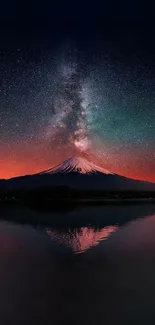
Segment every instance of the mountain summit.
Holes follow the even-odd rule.
[[[46,174],[50,174],[63,173],[69,173],[76,172],[82,174],[90,174],[95,173],[112,174],[111,172],[98,166],[87,160],[81,157],[72,156],[67,159],[60,164],[53,168],[40,173],[40,175]]]

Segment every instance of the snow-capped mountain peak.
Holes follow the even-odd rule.
[[[112,173],[105,169],[104,169],[81,157],[71,156],[73,157],[70,157],[60,164],[53,168],[47,170],[43,172],[40,173],[43,174],[50,174],[63,173],[67,173],[76,172],[82,174],[90,174],[99,172],[105,174],[112,174]]]

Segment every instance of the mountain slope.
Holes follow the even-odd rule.
[[[100,167],[81,157],[69,157],[69,158],[60,164],[53,168],[40,173],[40,175],[46,174],[50,174],[52,175],[58,173],[65,173],[76,172],[82,174],[90,174],[99,172],[105,174],[113,174],[107,170]]]

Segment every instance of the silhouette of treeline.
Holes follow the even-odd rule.
[[[71,199],[69,200],[76,199],[121,199],[140,198],[145,199],[150,198],[155,199],[155,191],[116,191],[94,190],[84,190],[72,189],[68,187],[64,186],[51,187],[49,186],[47,187],[40,187],[36,189],[29,189],[12,190],[14,189],[7,190],[9,189],[5,190],[0,189],[0,200],[50,200]]]

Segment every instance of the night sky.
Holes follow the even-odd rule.
[[[155,181],[155,25],[154,8],[147,2],[146,6],[139,5],[136,1],[69,1],[31,1],[21,2],[10,0],[6,0],[0,8],[0,178],[9,178],[14,176],[34,173],[51,167],[72,155],[80,155],[116,173],[134,178]]]

